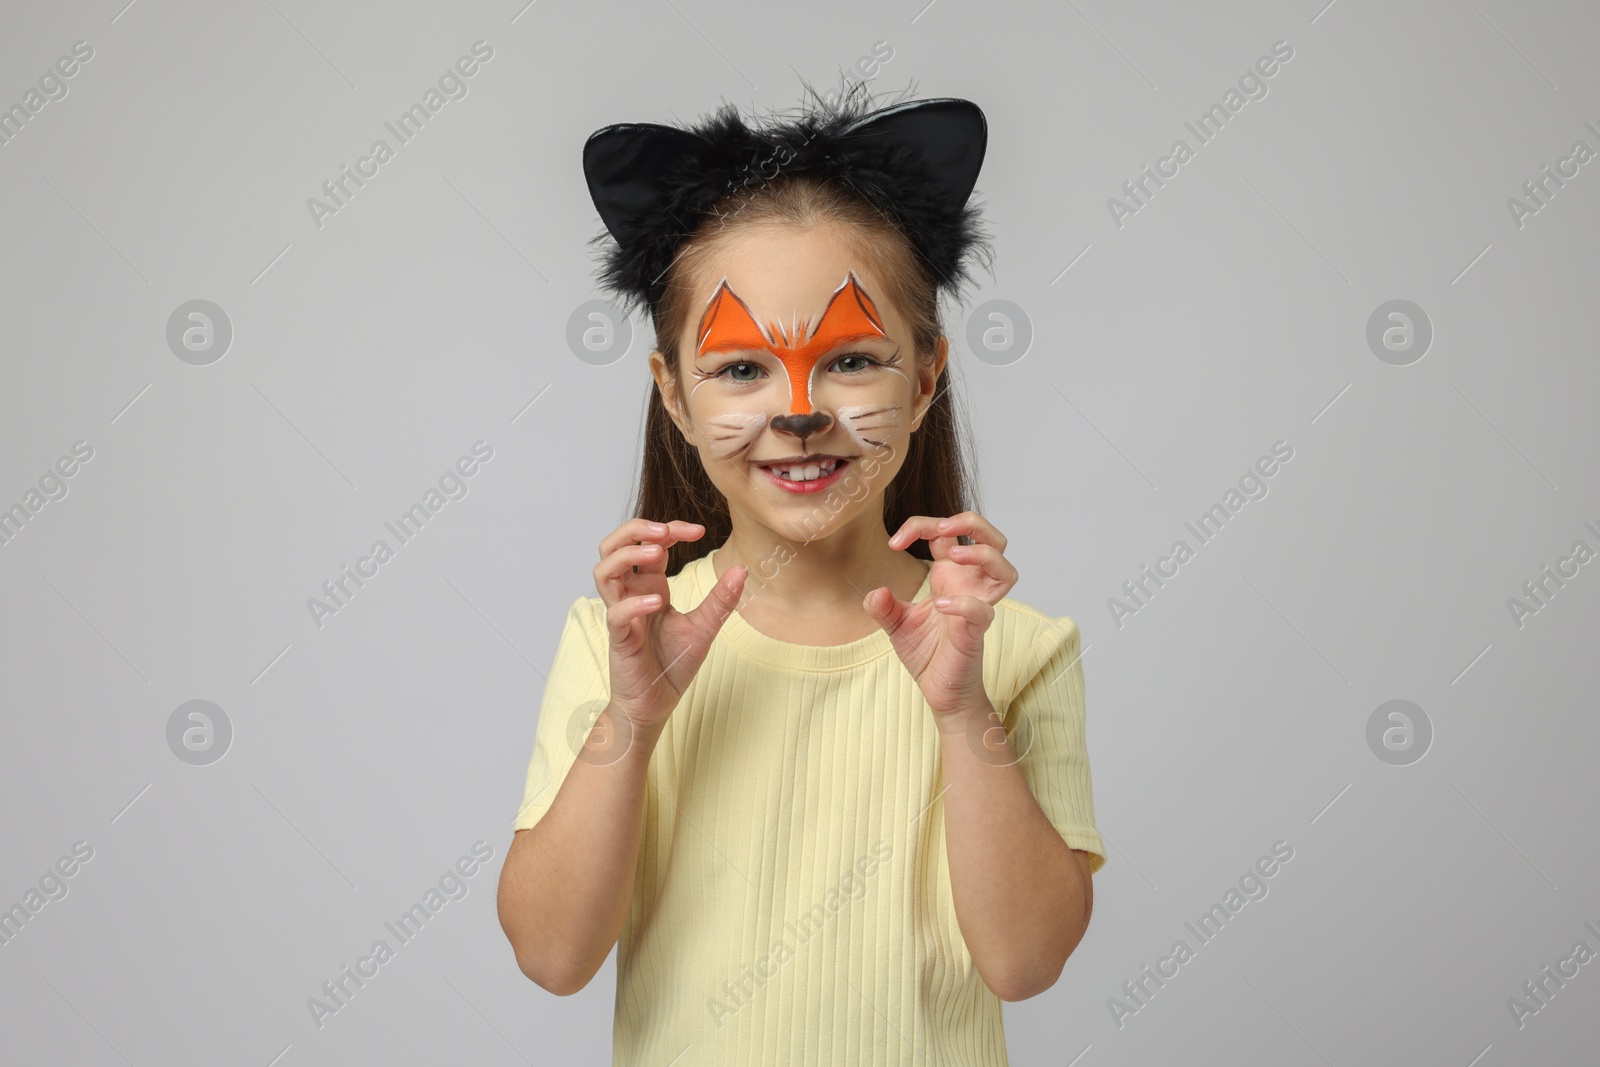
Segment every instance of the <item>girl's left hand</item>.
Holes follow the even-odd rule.
[[[947,518],[911,516],[889,540],[891,548],[904,549],[920,537],[929,540],[933,560],[929,577],[930,595],[919,603],[900,601],[888,587],[878,587],[867,594],[863,606],[889,635],[895,651],[917,682],[940,724],[961,730],[968,724],[946,721],[989,704],[982,677],[984,636],[995,615],[993,605],[1006,596],[1018,579],[1018,571],[1002,556],[1007,540],[994,525],[972,510]],[[956,542],[959,535],[969,536],[975,543],[966,546]]]

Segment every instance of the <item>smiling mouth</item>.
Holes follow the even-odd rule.
[[[842,457],[823,454],[817,454],[802,460],[788,459],[758,463],[758,466],[773,476],[787,481],[800,482],[816,481],[829,477],[850,462],[850,457]]]

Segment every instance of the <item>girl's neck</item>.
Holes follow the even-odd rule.
[[[900,600],[912,601],[925,579],[930,564],[903,551],[888,547],[889,534],[879,521],[876,530],[865,529],[860,534],[844,529],[824,539],[798,543],[773,535],[751,536],[736,529],[711,558],[717,578],[733,566],[743,564],[749,572],[739,610],[746,621],[779,640],[790,640],[777,630],[795,633],[827,633],[834,641],[803,640],[797,643],[836,643],[865,636],[879,628],[862,606],[863,598],[874,588],[887,585]]]

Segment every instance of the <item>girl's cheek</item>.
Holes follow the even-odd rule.
[[[757,439],[767,424],[768,416],[763,412],[741,411],[728,411],[720,413],[706,413],[696,420],[696,431],[705,451],[715,460],[740,460]]]

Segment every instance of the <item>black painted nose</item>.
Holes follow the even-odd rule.
[[[823,412],[813,412],[802,415],[790,414],[774,416],[770,425],[775,431],[793,434],[803,442],[809,437],[826,430],[832,423],[831,417]]]

